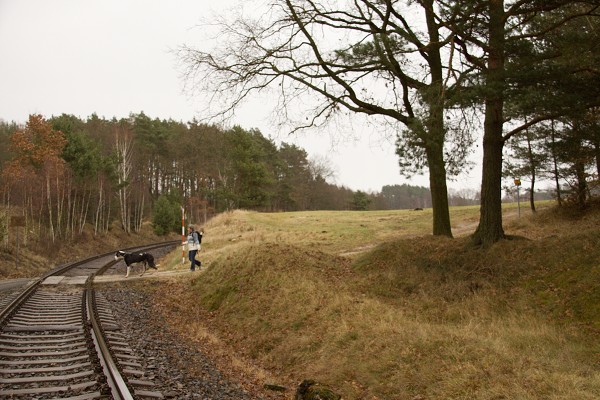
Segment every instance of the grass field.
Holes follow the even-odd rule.
[[[156,305],[173,323],[175,328],[193,340],[212,343],[226,353],[233,364],[267,383],[278,383],[292,388],[305,378],[323,382],[348,399],[600,399],[600,211],[590,210],[583,214],[555,208],[546,202],[534,216],[522,207],[520,219],[515,205],[505,205],[505,231],[518,239],[502,241],[488,249],[473,248],[468,237],[477,225],[479,207],[452,208],[451,215],[455,239],[431,237],[431,210],[417,211],[260,213],[237,211],[221,215],[206,225],[201,258],[207,268],[202,272],[146,286],[156,297]],[[188,268],[187,262],[182,265],[180,249],[161,265],[169,269]]]

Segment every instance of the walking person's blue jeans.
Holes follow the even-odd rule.
[[[188,252],[188,256],[191,263],[190,267],[190,271],[195,271],[195,268],[196,264],[199,268],[201,266],[201,262],[195,259],[198,250],[191,250]]]

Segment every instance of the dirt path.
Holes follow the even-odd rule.
[[[94,280],[96,283],[113,282],[134,281],[144,279],[156,279],[167,278],[177,276],[195,274],[202,273],[202,271],[191,272],[186,269],[184,270],[162,271],[158,271],[148,272],[142,276],[138,274],[132,274],[127,278],[121,274],[112,274],[96,276]]]

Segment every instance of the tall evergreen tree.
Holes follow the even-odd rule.
[[[282,143],[279,149],[279,156],[281,160],[280,167],[277,175],[278,181],[278,199],[283,210],[291,211],[307,209],[309,205],[311,191],[310,186],[312,179],[310,174],[308,156],[305,150],[301,149],[295,145],[291,145],[286,143]]]
[[[478,77],[472,81],[477,84],[471,86],[485,109],[483,148],[480,222],[473,238],[476,244],[490,245],[505,237],[502,221],[501,198],[502,160],[503,149],[507,140],[539,122],[556,117],[555,112],[539,113],[526,121],[514,120],[510,131],[504,132],[506,117],[510,115],[506,109],[519,73],[509,67],[511,59],[516,59],[524,46],[533,41],[538,41],[567,22],[583,15],[591,15],[598,5],[585,5],[592,2],[561,1],[541,2],[535,1],[531,2],[498,0],[478,1],[445,1],[443,14],[447,16],[443,25],[454,32],[458,50],[466,62],[478,71]],[[551,14],[559,15],[554,24],[545,26],[538,22],[546,19]],[[530,85],[539,84],[548,80],[546,75],[536,75]],[[577,3],[583,7],[574,9],[570,6]]]

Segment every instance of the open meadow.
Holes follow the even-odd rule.
[[[306,378],[324,383],[349,399],[600,399],[600,212],[594,208],[582,213],[556,209],[552,203],[539,204],[536,215],[522,206],[520,218],[515,204],[505,205],[505,232],[513,237],[486,249],[472,247],[468,237],[477,226],[479,207],[451,208],[454,239],[431,236],[431,210],[417,211],[263,213],[236,211],[220,215],[205,225],[201,272],[139,284],[154,295],[156,309],[185,337],[214,349],[230,366],[264,383],[287,386],[289,399],[296,385]],[[161,266],[173,270],[189,268],[179,248]]]

